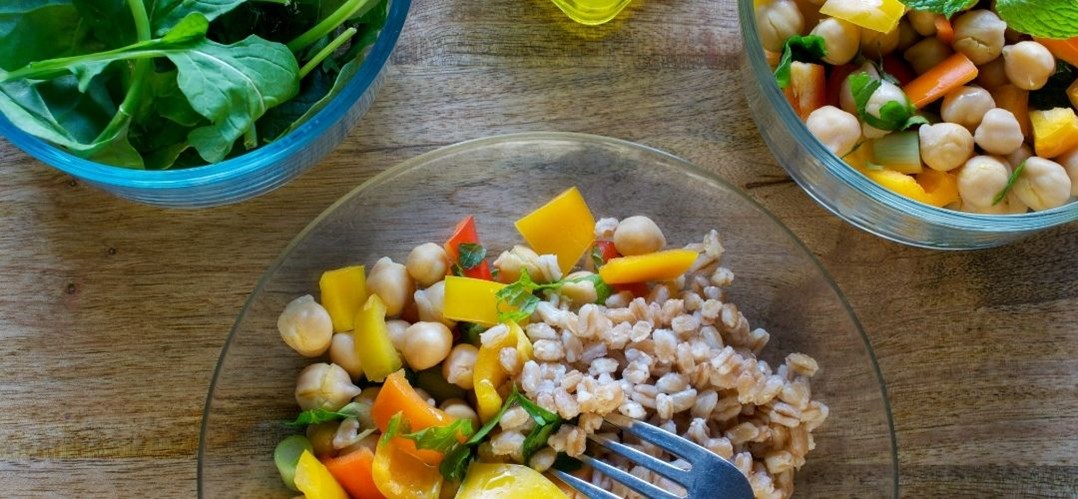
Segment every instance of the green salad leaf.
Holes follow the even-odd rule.
[[[795,35],[785,41],[782,54],[774,73],[778,86],[782,89],[788,88],[790,81],[791,66],[793,62],[817,63],[827,54],[824,40],[821,36],[813,35],[807,35],[803,36]]]
[[[13,1],[7,0],[0,3],[0,69],[12,71],[31,62],[80,53],[85,45],[89,32],[78,9],[68,0],[25,0]]]
[[[888,131],[904,130],[912,126],[929,123],[927,119],[916,114],[916,109],[911,105],[893,101],[888,102],[881,106],[878,113],[878,117],[869,113],[866,106],[873,95],[882,85],[881,81],[864,72],[860,72],[849,76],[850,87],[857,111],[862,121],[871,126],[881,130]]]
[[[500,305],[498,317],[501,322],[511,321],[519,322],[531,316],[542,301],[535,293],[542,292],[555,293],[567,284],[589,281],[593,283],[597,296],[596,303],[604,303],[613,293],[613,288],[601,279],[597,273],[573,279],[565,278],[554,283],[538,284],[533,281],[526,269],[521,269],[521,275],[516,281],[498,291],[495,295],[500,304],[506,305],[506,311]]]
[[[932,12],[945,15],[948,19],[958,12],[968,9],[977,4],[978,0],[902,0],[902,3],[911,9]]]
[[[416,443],[417,449],[430,449],[445,454],[462,445],[459,439],[464,436],[465,440],[474,433],[470,421],[466,419],[458,419],[449,425],[442,427],[429,427],[422,430],[401,435],[404,438],[412,440]]]
[[[1007,23],[1008,27],[1017,31],[1034,36],[1048,38],[1069,38],[1078,36],[1078,3],[1074,0],[996,0],[995,9],[1000,18]]]
[[[362,411],[358,403],[353,402],[346,405],[339,410],[333,411],[319,408],[305,410],[300,413],[294,421],[284,423],[285,426],[291,428],[300,428],[332,421],[336,421],[352,417],[356,417],[360,415]]]

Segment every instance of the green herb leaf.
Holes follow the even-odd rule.
[[[357,403],[353,402],[346,405],[337,411],[331,411],[324,409],[311,409],[301,412],[294,421],[286,422],[285,426],[291,428],[301,428],[309,425],[313,425],[345,419],[349,417],[356,417],[361,413]]]
[[[58,0],[30,0],[14,1],[8,0],[0,3],[0,69],[11,71],[24,66],[28,63],[67,55],[73,55],[86,50],[87,27],[83,25],[83,16],[70,1]]]
[[[1059,107],[1066,108],[1072,106],[1066,90],[1078,77],[1078,69],[1064,61],[1058,60],[1055,72],[1041,89],[1029,92],[1029,106],[1034,109],[1041,110],[1048,110]]]
[[[594,269],[597,272],[605,264],[602,249],[598,245],[594,245],[591,250],[590,256]]]
[[[933,12],[938,14],[942,14],[949,18],[956,13],[969,8],[976,4],[978,0],[901,0],[908,8],[924,11]]]
[[[446,453],[439,467],[439,470],[445,480],[452,482],[459,481],[463,479],[469,465],[474,458],[473,447],[468,445],[458,445]]]
[[[1011,174],[1004,188],[994,196],[992,206],[995,206],[1004,200],[1020,176],[1025,167],[1025,161],[1022,161],[1014,170]]]
[[[458,419],[451,424],[443,427],[429,427],[419,431],[402,435],[401,437],[415,441],[417,449],[429,449],[446,454],[461,444],[459,439],[462,435],[466,439],[472,436],[473,432],[470,420],[465,419]]]
[[[823,37],[815,35],[800,36],[796,35],[785,40],[782,56],[774,72],[777,83],[782,90],[790,85],[790,69],[793,62],[817,63],[827,54]]]
[[[461,336],[464,342],[471,344],[475,346],[479,346],[481,341],[479,336],[488,329],[482,325],[474,323],[461,322],[457,324],[461,331]]]
[[[390,420],[387,424],[386,430],[379,440],[379,445],[383,445],[393,438],[399,435],[410,431],[408,423],[403,418],[403,413],[398,411]]]
[[[478,267],[483,261],[487,253],[486,249],[482,245],[473,243],[459,243],[458,248],[459,256],[458,263],[462,269],[469,270]]]
[[[868,103],[874,93],[882,86],[881,82],[865,72],[860,72],[849,76],[850,87],[857,111],[862,121],[875,128],[886,131],[903,130],[915,125],[929,123],[926,119],[915,114],[916,110],[912,105],[901,103],[897,101],[889,101],[879,108],[879,116],[872,115],[867,110]]]
[[[519,322],[531,316],[541,301],[533,293],[542,287],[532,281],[527,269],[521,269],[521,274],[517,281],[501,289],[496,293],[496,297],[499,301],[499,309],[502,303],[509,307],[513,307],[517,310],[499,310],[498,317],[501,322],[511,321]]]
[[[1007,23],[1008,27],[1017,31],[1034,36],[1048,38],[1068,38],[1078,36],[1078,3],[1073,0],[997,0],[995,4],[996,13]]]
[[[154,34],[158,36],[168,31],[193,13],[198,13],[208,20],[212,20],[229,12],[248,0],[149,0],[152,6],[151,22]]]

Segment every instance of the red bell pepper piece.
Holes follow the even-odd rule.
[[[459,264],[459,246],[462,244],[481,244],[477,233],[474,216],[470,215],[457,224],[452,236],[445,243],[444,248],[451,264],[450,274],[452,272],[452,267]],[[484,259],[480,264],[472,268],[463,270],[464,276],[474,278],[488,280],[494,280],[488,262]]]

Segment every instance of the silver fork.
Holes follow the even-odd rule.
[[[619,414],[606,415],[606,421],[621,430],[623,434],[637,436],[641,441],[650,443],[690,463],[691,468],[686,470],[634,448],[601,435],[590,435],[589,439],[616,454],[621,456],[678,484],[687,491],[687,498],[753,499],[754,495],[747,478],[731,463],[695,443],[650,424],[628,418]],[[584,455],[579,458],[596,471],[646,497],[656,499],[679,499],[683,497],[674,494],[603,461]],[[593,484],[560,470],[553,470],[556,476],[591,499],[618,499],[616,495]]]

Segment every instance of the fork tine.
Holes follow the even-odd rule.
[[[619,414],[607,414],[604,419],[625,432],[636,436],[667,451],[688,461],[692,462],[697,459],[704,459],[710,452],[683,438],[653,425],[638,420],[634,420]]]
[[[690,473],[686,470],[677,467],[672,464],[657,458],[630,446],[623,444],[603,435],[591,434],[589,438],[611,451],[631,461],[684,486],[690,482]]]
[[[681,497],[662,489],[608,463],[583,454],[580,458],[584,463],[593,467],[595,471],[602,473],[613,480],[651,499],[682,499]]]
[[[616,495],[601,488],[589,482],[561,470],[551,469],[552,473],[567,484],[574,488],[578,491],[582,493],[590,499],[620,499]]]

